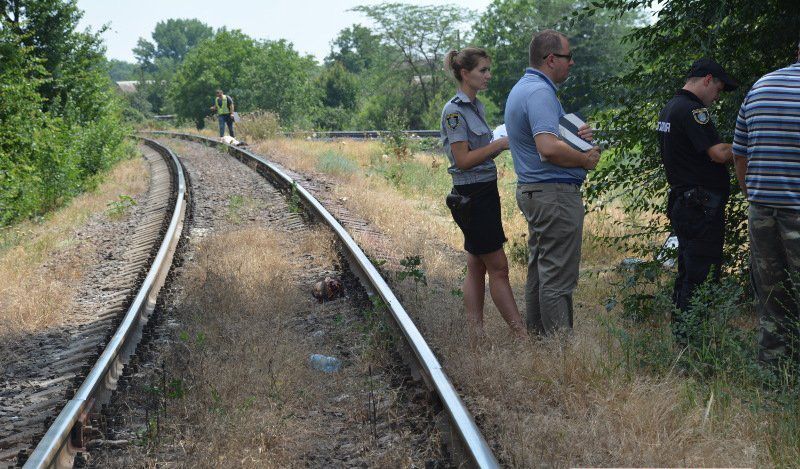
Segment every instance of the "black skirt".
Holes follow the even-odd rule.
[[[500,200],[496,179],[492,181],[454,186],[454,192],[471,198],[469,221],[464,225],[451,208],[451,213],[465,236],[464,249],[474,255],[488,254],[502,248],[503,243],[507,241],[502,226]]]

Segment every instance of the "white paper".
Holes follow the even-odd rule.
[[[505,124],[501,124],[495,128],[493,132],[493,136],[492,141],[496,140],[500,138],[507,137],[508,135],[507,133]]]

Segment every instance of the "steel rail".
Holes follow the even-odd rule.
[[[133,353],[141,337],[142,330],[155,306],[158,294],[170,268],[175,250],[181,235],[186,207],[186,184],[179,160],[170,150],[149,139],[142,139],[163,156],[170,166],[177,195],[169,225],[159,249],[142,285],[117,329],[97,361],[72,399],[67,403],[25,463],[24,468],[72,467],[76,453],[83,448],[83,429],[91,413],[108,401],[126,364]]]
[[[270,180],[282,189],[296,191],[306,207],[331,227],[339,238],[352,262],[351,267],[362,280],[367,288],[378,294],[387,306],[393,319],[404,336],[414,355],[427,384],[438,396],[449,417],[462,446],[468,457],[466,462],[471,466],[482,468],[498,468],[499,464],[468,410],[449,379],[438,360],[411,318],[378,271],[360,247],[334,216],[306,189],[274,164],[248,150],[221,142],[215,139],[191,134],[160,131],[151,131],[146,133],[170,137],[175,137],[220,147]]]

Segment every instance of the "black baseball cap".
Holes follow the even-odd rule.
[[[737,81],[730,77],[720,65],[710,58],[705,57],[694,61],[686,78],[695,77],[704,77],[710,74],[724,83],[724,90],[726,92],[735,90],[739,85]]]

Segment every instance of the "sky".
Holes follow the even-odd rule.
[[[256,39],[286,39],[294,44],[296,50],[301,53],[313,55],[320,61],[330,53],[330,43],[342,29],[356,23],[369,26],[369,21],[362,14],[346,11],[358,5],[383,3],[379,0],[234,0],[230,1],[194,0],[78,0],[78,7],[85,12],[79,27],[97,30],[106,23],[111,27],[103,36],[107,49],[107,58],[135,62],[132,50],[140,36],[149,40],[157,22],[173,18],[195,18],[216,29],[224,26],[230,29],[238,29]],[[423,5],[456,4],[482,13],[489,4],[490,0],[404,0],[404,3]]]

